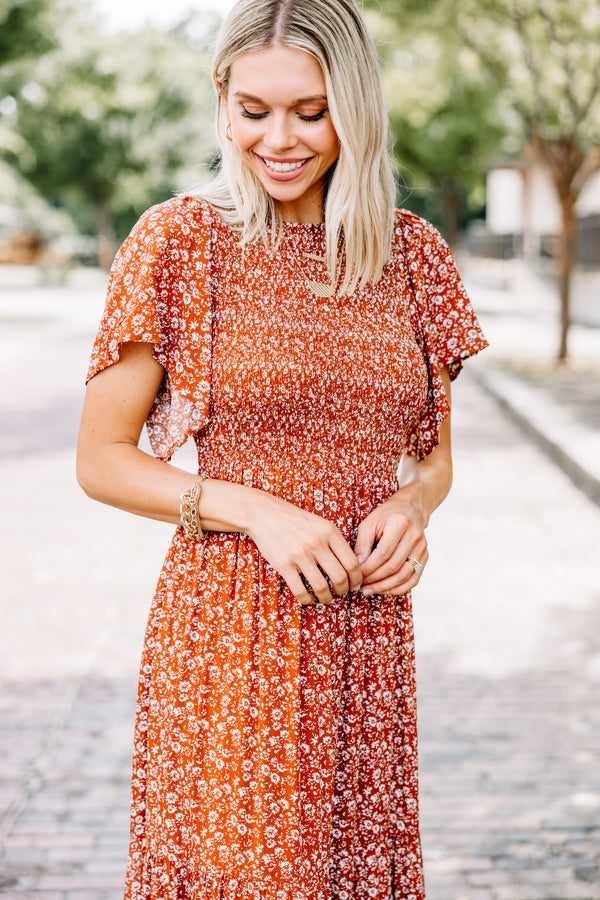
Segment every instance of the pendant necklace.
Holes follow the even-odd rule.
[[[329,299],[335,295],[337,288],[337,284],[318,281],[312,279],[306,275],[296,256],[294,249],[288,243],[288,248],[291,252],[291,258],[294,266],[312,293],[321,299]],[[327,263],[325,257],[320,256],[305,251],[300,251],[303,257],[323,264]]]

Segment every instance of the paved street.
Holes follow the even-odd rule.
[[[422,822],[428,900],[600,900],[600,584],[598,558],[600,511],[504,414],[474,376],[481,359],[457,381],[454,392],[455,485],[430,527],[431,560],[415,597],[418,662]],[[91,335],[102,304],[102,282],[92,273],[74,273],[70,289],[29,287],[27,273],[2,274],[0,288],[0,365],[3,377],[0,486],[3,500],[0,656],[1,822],[0,896],[5,900],[115,900],[121,896],[127,844],[129,763],[138,659],[148,606],[171,528],[94,504],[81,493],[74,480],[74,446]],[[489,338],[525,354],[524,335],[541,333],[533,308],[510,327],[510,308],[501,316],[484,286],[479,295]],[[577,332],[576,344],[583,354],[591,347],[589,335]]]

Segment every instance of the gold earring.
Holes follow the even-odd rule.
[[[226,131],[226,137],[228,141],[232,142],[233,140],[231,130],[231,124],[230,122],[227,126]]]

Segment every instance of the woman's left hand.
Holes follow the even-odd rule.
[[[360,564],[363,575],[363,595],[386,593],[402,596],[417,585],[429,556],[425,532],[431,514],[443,500],[450,489],[452,472],[450,414],[440,425],[438,445],[420,462],[411,457],[404,457],[400,474],[400,488],[387,500],[373,510],[359,526],[354,551]],[[449,369],[444,366],[441,375],[448,402],[451,398]],[[407,477],[403,477],[406,465]]]
[[[363,575],[363,595],[385,593],[400,595],[407,593],[418,583],[422,570],[418,574],[415,567],[408,558],[412,558],[424,566],[428,559],[427,544],[422,516],[410,495],[411,491],[402,488],[389,499],[373,510],[360,525],[354,550],[361,564]]]

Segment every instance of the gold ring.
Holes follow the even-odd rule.
[[[418,577],[421,573],[423,571],[424,565],[417,560],[411,556],[407,556],[407,560],[413,567]]]

